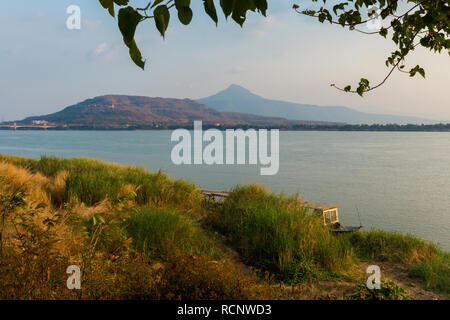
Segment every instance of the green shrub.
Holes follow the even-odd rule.
[[[355,289],[354,294],[349,298],[356,300],[412,300],[405,291],[391,280],[386,281],[382,281],[380,289],[368,289],[366,284],[358,285]]]

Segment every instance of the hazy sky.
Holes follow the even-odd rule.
[[[384,78],[387,72],[384,62],[393,47],[392,41],[347,31],[338,26],[319,23],[314,19],[296,14],[291,8],[295,1],[281,0],[269,0],[268,19],[251,12],[243,30],[232,21],[226,22],[220,14],[219,28],[203,13],[201,0],[194,0],[194,21],[189,27],[181,26],[174,14],[165,41],[160,37],[151,20],[138,28],[138,43],[144,56],[148,58],[146,70],[142,71],[130,61],[115,20],[109,16],[96,0],[42,0],[38,1],[1,1],[0,6],[0,36],[2,40],[0,50],[0,120],[15,120],[28,116],[54,112],[88,98],[105,94],[122,94],[186,98],[201,98],[215,93],[235,82],[264,97],[302,103],[325,105],[345,105],[364,112],[378,112],[424,116],[440,120],[450,120],[449,84],[450,60],[447,53],[436,54],[420,49],[408,58],[409,65],[421,64],[427,71],[427,79],[395,73],[385,86],[361,98],[340,92],[330,87],[330,82],[340,85],[355,84],[362,75],[374,83]],[[66,8],[72,4],[80,5],[82,12],[82,29],[70,31],[66,27]],[[134,0],[138,5],[146,2]]]

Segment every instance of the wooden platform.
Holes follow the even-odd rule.
[[[205,196],[214,198],[216,197],[227,198],[229,194],[229,192],[228,191],[212,190],[202,190],[202,194]]]

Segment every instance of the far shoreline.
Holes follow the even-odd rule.
[[[349,124],[335,125],[307,125],[283,127],[269,126],[221,126],[204,124],[204,129],[217,129],[222,131],[230,129],[240,129],[244,130],[253,129],[277,129],[281,131],[291,132],[302,131],[313,131],[317,132],[322,131],[345,132],[450,132],[450,123],[441,123],[439,124],[428,125],[422,124],[423,125],[410,124],[404,125],[392,124],[380,125],[376,124],[370,125],[353,125]],[[14,126],[10,124],[0,125],[0,130],[25,131],[113,131],[169,131],[179,129],[193,130],[193,126],[184,124],[163,126],[159,127],[149,126],[140,126],[105,127],[83,126],[75,126],[67,127],[61,126],[45,127],[27,127],[23,128]]]

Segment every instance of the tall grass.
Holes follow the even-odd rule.
[[[88,159],[62,159],[44,156],[39,160],[24,159],[16,157],[0,156],[0,161],[6,161],[25,168],[34,173],[40,173],[45,176],[51,178],[57,177],[59,173],[65,172],[65,189],[62,195],[57,196],[61,205],[66,202],[76,199],[90,206],[98,203],[106,199],[113,201],[118,199],[124,186],[133,186],[137,192],[136,201],[138,205],[169,206],[181,208],[190,213],[197,212],[200,207],[202,197],[198,187],[182,180],[172,180],[164,172],[150,173],[143,168],[104,163],[99,161]]]
[[[371,230],[352,234],[349,238],[356,253],[361,259],[373,262],[382,262],[399,263],[408,266],[408,270],[409,275],[422,281],[426,288],[447,294],[450,294],[450,258],[449,254],[442,251],[433,243],[422,240],[412,235],[395,232],[389,232],[378,230]]]
[[[137,213],[128,218],[124,224],[126,230],[129,236],[132,237],[135,245],[139,250],[144,251],[150,256],[154,258],[161,258],[167,254],[166,249],[168,244],[175,246],[185,253],[208,256],[215,259],[219,258],[223,253],[214,236],[206,233],[201,227],[190,218],[181,214],[175,209],[167,209],[143,208]]]
[[[439,256],[440,252],[438,248],[435,244],[422,240],[412,235],[395,232],[390,232],[379,230],[371,230],[351,234],[349,238],[351,243],[354,248],[358,256],[364,260],[373,261],[384,261],[409,264],[431,260]]]
[[[332,235],[324,228],[320,218],[309,214],[304,210],[302,201],[297,197],[276,196],[258,185],[247,186],[235,188],[225,202],[221,211],[217,213],[211,222],[224,233],[229,236],[234,246],[238,248],[246,261],[257,267],[274,273],[278,279],[288,282],[295,282],[323,277],[344,270],[353,263],[353,253],[347,238]]]
[[[416,264],[411,266],[409,272],[411,276],[421,279],[424,283],[427,288],[430,289],[447,294],[450,294],[450,255],[442,252],[441,256],[434,259],[422,262]]]

